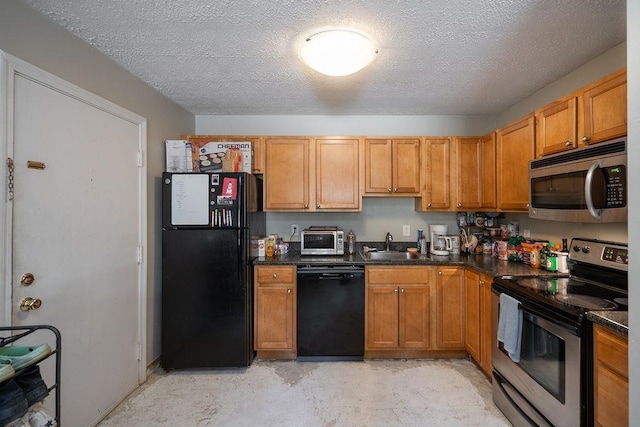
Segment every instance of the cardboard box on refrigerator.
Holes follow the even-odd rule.
[[[165,140],[166,156],[166,172],[193,172],[192,146],[190,142],[186,140]]]
[[[222,142],[214,141],[191,141],[192,148],[193,168],[193,172],[252,172],[252,151],[251,142],[247,141],[226,141]]]

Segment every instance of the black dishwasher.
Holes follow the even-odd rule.
[[[297,273],[297,354],[299,360],[364,360],[364,317],[365,303],[364,268],[360,266],[331,266],[298,266]]]

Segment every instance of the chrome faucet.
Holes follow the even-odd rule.
[[[391,233],[387,232],[386,234],[385,241],[385,251],[390,251],[390,245],[393,240],[393,235],[392,237]]]

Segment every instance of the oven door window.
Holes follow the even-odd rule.
[[[545,329],[536,321],[537,317],[527,312],[523,312],[523,319],[520,360],[518,364],[526,373],[559,401],[564,404],[565,400],[566,354],[565,340]],[[498,347],[506,354],[502,342]]]
[[[304,237],[304,248],[309,249],[333,249],[335,246],[335,235],[328,233],[324,233],[322,234],[306,234]]]

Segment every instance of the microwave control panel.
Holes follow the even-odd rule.
[[[605,168],[603,170],[606,182],[606,208],[617,208],[627,206],[626,183],[626,165],[619,165]]]

